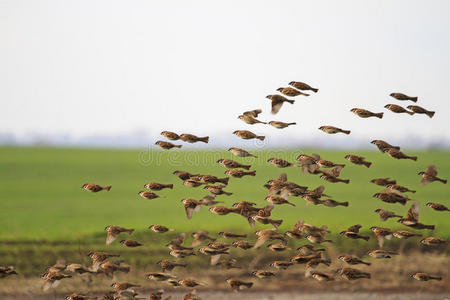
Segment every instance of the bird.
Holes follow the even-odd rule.
[[[154,225],[150,225],[148,228],[157,233],[165,233],[169,231],[175,231],[175,229],[173,229],[166,227],[162,225],[152,224]]]
[[[209,212],[210,211],[215,214],[220,215],[226,215],[230,213],[239,213],[240,211],[240,209],[236,209],[230,208],[223,206],[213,206],[209,208]]]
[[[386,221],[390,218],[402,218],[402,216],[398,215],[393,212],[386,210],[384,210],[379,208],[374,211],[379,214],[381,222],[382,221]]]
[[[167,273],[165,272],[170,272],[176,267],[187,267],[187,265],[185,264],[180,263],[164,259],[165,260],[161,260],[156,263],[158,265],[161,267],[162,272]]]
[[[414,233],[404,230],[393,231],[393,236],[400,239],[407,239],[411,237],[416,237],[414,236],[420,237],[423,235],[421,234]]]
[[[358,224],[350,227],[346,230],[345,231],[341,231],[340,234],[346,237],[353,239],[363,239],[367,241],[371,238],[370,237],[361,235],[360,236],[359,231],[362,226],[363,225]]]
[[[169,253],[170,255],[175,257],[178,258],[184,258],[188,256],[195,256],[196,254],[191,250],[180,250],[174,249],[176,250],[171,250]]]
[[[175,277],[166,273],[152,272],[148,273],[146,273],[145,276],[148,279],[156,281],[166,281],[170,279],[174,279]]]
[[[349,130],[345,130],[332,126],[322,126],[318,128],[326,133],[330,134],[343,133],[347,135],[348,135],[352,132]]]
[[[341,166],[337,166],[330,171],[326,170],[322,170],[321,173],[323,174],[319,177],[322,179],[332,183],[343,182],[341,183],[349,184],[351,180],[347,179],[343,179],[339,178],[341,172],[343,168]]]
[[[219,232],[218,235],[223,237],[227,239],[238,238],[246,238],[247,236],[247,234],[238,234],[230,232]]]
[[[319,200],[319,204],[322,204],[328,207],[333,207],[342,206],[347,207],[349,206],[349,202],[347,201],[343,202],[339,202],[331,199],[326,199],[322,200]]]
[[[358,108],[354,108],[350,110],[352,112],[358,116],[362,118],[376,117],[382,119],[384,113],[383,112],[379,113],[374,113],[364,109]]]
[[[371,144],[373,144],[381,151],[379,152],[385,153],[385,150],[388,149],[394,148],[395,149],[400,150],[400,147],[396,146],[393,146],[387,142],[386,142],[382,140],[373,140],[372,139]]]
[[[389,189],[393,189],[403,193],[409,192],[413,193],[417,193],[416,192],[415,190],[411,190],[403,186],[402,186],[395,184],[389,184],[385,186]]]
[[[407,201],[411,200],[410,198],[400,192],[396,190],[390,189],[386,189],[379,193],[375,193],[372,197],[377,198],[384,202],[389,203],[399,203],[403,205],[405,205]]]
[[[438,177],[437,178],[438,171],[437,173],[437,168],[433,165],[430,166],[429,165],[427,169],[428,170],[419,172],[419,173],[417,174],[422,176],[421,182],[420,180],[420,185],[426,185],[433,182],[438,181],[444,184],[448,183],[446,179],[442,179]]]
[[[257,222],[266,225],[271,224],[276,229],[282,224],[283,220],[275,220],[268,217],[265,217],[257,215],[254,215],[250,217]]]
[[[177,170],[172,173],[175,175],[180,179],[184,181],[185,180],[187,180],[199,176],[199,174],[192,174],[186,171]]]
[[[235,248],[239,248],[245,250],[246,250],[250,249],[254,247],[254,244],[251,243],[247,241],[243,240],[236,240],[230,245]]]
[[[372,264],[369,262],[365,262],[358,258],[359,257],[348,255],[341,255],[337,258],[340,260],[348,264],[352,265],[363,264],[369,266]]]
[[[242,178],[242,177],[247,175],[252,176],[256,176],[256,172],[255,170],[251,171],[245,171],[238,169],[230,169],[226,171],[225,170],[225,174],[229,175],[236,178]]]
[[[136,241],[132,240],[121,240],[120,243],[128,247],[132,248],[142,246],[142,244]]]
[[[371,274],[367,272],[365,272],[352,268],[340,268],[335,272],[344,279],[349,280],[355,280],[363,278],[369,279],[371,278]]]
[[[259,136],[247,130],[237,130],[232,133],[239,137],[246,140],[251,139],[258,139],[264,142],[265,136]]]
[[[270,158],[266,161],[268,162],[275,166],[279,168],[284,168],[292,166],[292,163],[289,162],[280,158],[272,158],[274,157]]]
[[[163,141],[159,141],[155,142],[155,145],[157,145],[163,149],[168,150],[172,149],[173,148],[180,148],[183,146],[181,145],[177,145],[169,142]]]
[[[97,184],[86,183],[82,185],[82,188],[90,192],[98,192],[103,190],[108,191],[110,191],[111,187],[112,186],[101,186]]]
[[[256,158],[258,157],[250,153],[245,150],[239,148],[233,147],[232,147],[227,150],[230,152],[234,155],[238,157],[252,157]]]
[[[266,96],[266,98],[271,100],[272,110],[271,109],[272,114],[274,114],[278,113],[282,106],[284,102],[287,102],[291,104],[294,104],[295,100],[290,100],[280,95],[274,94],[276,95],[270,95]]]
[[[193,213],[196,212],[200,211],[201,207],[201,206],[200,202],[194,199],[188,198],[184,198],[180,201],[183,203],[185,210],[186,215],[188,220],[192,219]]]
[[[180,138],[181,137],[177,134],[173,132],[167,131],[162,131],[160,134],[166,138],[170,140],[179,140]]]
[[[409,156],[405,154],[399,150],[392,148],[388,149],[383,150],[390,156],[397,159],[409,159],[415,161],[417,161],[417,156]]]
[[[391,93],[390,96],[398,100],[404,101],[409,100],[417,103],[418,97],[412,97],[405,95],[406,94],[395,92],[397,93]]]
[[[294,203],[290,202],[286,199],[282,197],[279,196],[269,195],[265,197],[265,200],[270,203],[274,205],[278,205],[287,204],[295,207],[296,206]]]
[[[150,191],[146,191],[142,190],[137,193],[143,198],[149,200],[158,198],[162,197],[158,195],[157,194]]]
[[[294,263],[290,261],[274,261],[269,264],[269,266],[270,266],[280,270],[285,270],[290,267],[294,265]]]
[[[73,294],[66,295],[65,298],[67,300],[82,300],[97,299],[97,297],[90,296],[84,295],[86,294],[76,293],[71,293]]]
[[[111,254],[104,252],[89,252],[87,256],[91,258],[92,260],[92,264],[91,269],[95,272],[99,269],[100,265],[112,257],[120,257],[120,255],[118,254]],[[66,267],[64,266],[63,266],[64,268]]]
[[[205,230],[198,230],[198,231],[191,233],[191,235],[194,239],[192,242],[192,247],[195,247],[199,245],[206,240],[215,241],[216,239],[209,236],[209,232]]]
[[[309,85],[305,83],[297,81],[293,81],[289,82],[289,84],[297,89],[302,90],[310,90],[317,94],[318,90],[317,88],[313,88]]]
[[[271,121],[267,123],[274,127],[280,129],[282,129],[292,125],[296,125],[296,122],[287,123],[279,121]]]
[[[398,255],[398,253],[393,251],[381,250],[372,250],[368,252],[369,256],[376,258],[391,258],[393,254],[394,255]]]
[[[430,118],[432,118],[433,117],[435,113],[434,111],[430,111],[423,108],[419,106],[413,105],[408,105],[407,108],[417,114],[425,114]]]
[[[448,209],[445,205],[437,203],[428,202],[427,204],[426,202],[426,206],[432,208],[433,210],[440,211],[450,211],[450,209]]]
[[[251,116],[256,118],[256,116],[257,118],[259,114],[263,112],[262,111],[261,109],[254,109],[256,110],[246,111],[242,114],[245,115]]]
[[[406,113],[410,115],[414,115],[414,112],[410,111],[409,111],[398,105],[392,104],[388,104],[384,106],[384,107],[391,111],[395,113]]]
[[[367,167],[368,168],[370,167],[372,163],[370,162],[365,161],[365,158],[361,156],[353,155],[346,155],[345,158],[346,159],[351,162],[358,165],[363,165]]]
[[[415,201],[410,208],[407,213],[405,217],[399,219],[396,221],[406,226],[416,229],[428,229],[433,230],[435,229],[435,225],[426,225],[419,222],[419,219],[420,205],[418,201]]]
[[[225,167],[229,169],[240,168],[242,168],[248,170],[251,168],[251,165],[244,165],[230,159],[224,159],[220,158],[222,159],[217,160],[217,164],[218,163]]]
[[[284,241],[286,240],[284,235],[276,231],[276,229],[263,229],[255,232],[257,236],[257,240],[254,245],[252,249],[256,249],[260,247],[266,242],[270,240],[279,240]]]
[[[442,280],[442,277],[438,276],[429,275],[429,274],[421,272],[419,272],[409,275],[416,280],[421,281],[437,280],[438,281]]]
[[[373,231],[379,247],[382,248],[384,243],[384,239],[388,239],[389,240],[391,239],[393,235],[393,231],[387,228],[373,226],[369,228]]]
[[[189,179],[183,181],[183,185],[185,185],[185,186],[194,188],[198,187],[202,185],[207,185],[205,184],[207,183],[203,182],[200,181]]]
[[[394,179],[384,178],[376,178],[374,179],[373,179],[369,182],[376,184],[376,185],[385,186],[392,184],[396,184],[398,182]]]
[[[5,278],[12,275],[18,275],[18,273],[14,270],[14,266],[0,266],[0,278]]]
[[[173,189],[173,184],[166,184],[154,182],[149,182],[144,185],[145,188],[155,191],[159,191],[166,188],[171,189]]]
[[[44,280],[43,287],[42,286],[43,291],[46,291],[51,288],[55,288],[60,284],[61,280],[68,278],[72,278],[72,275],[68,275],[60,273],[54,272],[45,272],[41,274],[41,278]]]
[[[211,193],[217,196],[218,195],[225,195],[230,196],[234,193],[224,191],[223,188],[226,186],[218,185],[207,185],[203,188],[206,189]]]
[[[238,118],[239,119],[246,123],[251,125],[256,124],[268,124],[265,122],[263,122],[250,115],[248,115],[242,114],[244,115],[239,115]]]
[[[85,266],[77,263],[70,263],[65,266],[65,271],[68,271],[74,273],[80,274],[91,273],[96,273],[92,271],[88,269],[89,268]]]
[[[281,252],[287,250],[292,250],[292,248],[288,247],[286,242],[282,241],[284,242],[276,243],[272,243],[266,246],[266,247],[275,252]]]
[[[229,181],[229,179],[228,177],[222,178],[218,178],[217,176],[211,175],[203,175],[199,177],[203,182],[212,184],[217,183],[221,183],[227,185]]]
[[[233,291],[237,292],[241,290],[245,287],[247,288],[251,288],[253,286],[253,282],[247,282],[239,280],[235,278],[231,278],[231,277],[227,279],[226,280],[232,290]]]
[[[315,271],[311,272],[311,277],[318,281],[331,281],[335,279],[331,276],[327,274]]]
[[[301,95],[305,96],[309,96],[309,94],[305,93],[302,92],[296,89],[289,87],[281,87],[276,90],[278,91],[284,95],[287,96],[291,97],[295,97]]]
[[[276,274],[270,271],[262,270],[255,270],[251,272],[251,274],[260,279],[265,279],[276,276],[274,275]]]
[[[444,245],[450,242],[443,239],[435,237],[427,237],[420,240],[420,242],[421,244],[429,246],[435,246]]]
[[[105,227],[106,232],[107,230],[106,245],[107,245],[111,244],[118,236],[120,233],[124,232],[129,234],[130,236],[134,231],[134,229],[128,229],[120,226],[114,225],[109,225]]]
[[[209,142],[209,138],[208,136],[204,137],[198,137],[192,134],[181,134],[179,139],[185,142],[191,143],[202,142],[207,143]]]

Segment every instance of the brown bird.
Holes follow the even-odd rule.
[[[204,137],[198,137],[192,134],[181,134],[179,139],[185,142],[191,143],[200,142],[208,143],[209,142],[209,138],[208,136]]]
[[[414,236],[421,237],[422,235],[423,234],[418,234],[414,233],[404,230],[401,230],[393,232],[393,236],[400,239],[407,239],[411,237],[416,237]]]
[[[193,288],[200,285],[204,285],[203,284],[193,279],[186,278],[184,279],[177,280],[181,287],[182,286],[190,288]]]
[[[160,134],[166,138],[170,140],[179,140],[180,136],[177,134],[173,132],[167,131],[162,131]]]
[[[131,248],[142,246],[142,244],[136,241],[132,240],[121,240],[120,243],[128,247],[132,247]]]
[[[256,116],[257,118],[259,114],[263,112],[262,111],[261,109],[254,109],[256,110],[246,111],[242,114],[245,115],[251,116],[256,118]]]
[[[377,198],[384,202],[389,203],[399,203],[403,205],[405,205],[407,201],[411,200],[410,198],[396,190],[386,189],[380,193],[375,193],[372,197]]]
[[[213,175],[204,175],[200,176],[201,181],[202,180],[206,183],[214,184],[215,183],[222,183],[226,185],[228,184],[229,180],[229,178],[227,177],[223,178],[219,178]]]
[[[233,147],[232,147],[227,150],[230,152],[234,155],[240,157],[253,157],[257,158],[258,157],[250,153],[245,150],[239,148]]]
[[[384,243],[384,239],[388,239],[389,240],[391,239],[393,235],[393,231],[387,228],[373,226],[369,228],[373,231],[373,232],[380,248],[382,248]]]
[[[418,97],[411,97],[401,93],[391,93],[390,96],[398,100],[404,101],[409,100],[417,103]]]
[[[243,240],[237,240],[232,243],[232,247],[239,248],[245,250],[246,250],[250,249],[254,247],[254,244],[251,243],[247,241]]]
[[[157,290],[159,291],[152,292],[149,297],[149,300],[162,300],[162,296],[164,292],[164,290]]]
[[[282,197],[279,196],[269,195],[265,197],[265,200],[270,203],[274,205],[278,205],[287,204],[295,207],[296,206],[294,203],[290,202],[286,199]]]
[[[372,264],[369,262],[365,262],[360,259],[357,257],[349,255],[341,255],[337,258],[340,260],[348,264],[352,265],[363,264],[369,266]]]
[[[153,272],[149,272],[151,273],[146,273],[145,276],[148,279],[156,281],[166,281],[170,279],[174,279],[175,277],[165,273]]]
[[[372,274],[365,272],[355,269],[351,268],[339,268],[336,273],[342,277],[343,279],[350,280],[355,280],[363,278],[370,279]]]
[[[125,282],[115,282],[111,284],[111,288],[112,287],[118,292],[130,289],[134,287],[139,287],[141,286],[136,284]]]
[[[363,165],[367,167],[368,168],[370,167],[372,163],[370,162],[365,161],[365,158],[361,156],[353,155],[346,155],[345,158],[349,161],[355,164],[359,165]]]
[[[287,250],[292,250],[292,248],[288,247],[286,242],[282,241],[284,242],[276,243],[272,243],[266,246],[266,247],[275,252],[281,252]]]
[[[264,217],[257,215],[253,215],[251,218],[255,221],[262,224],[267,225],[271,224],[276,229],[282,224],[283,220],[277,220],[271,219],[268,217]]]
[[[216,239],[209,236],[209,232],[205,230],[201,230],[191,233],[191,235],[194,239],[192,242],[192,247],[195,247],[199,245],[204,241],[206,240],[215,241]]]
[[[0,278],[4,278],[13,275],[18,275],[18,273],[14,270],[14,266],[0,266]]]
[[[199,181],[196,180],[188,179],[183,181],[183,185],[188,186],[186,187],[191,187],[193,188],[198,187],[207,183]]]
[[[364,109],[358,108],[354,108],[350,110],[352,112],[358,116],[362,118],[376,117],[382,119],[384,113],[383,112],[379,113],[374,113]]]
[[[262,270],[255,270],[251,272],[251,274],[260,279],[265,279],[276,276],[274,275],[276,274],[270,271]]]
[[[201,204],[197,200],[189,198],[185,198],[180,201],[184,204],[185,210],[186,215],[188,220],[192,219],[193,213],[196,212],[200,211],[201,207]]]
[[[211,193],[217,196],[217,195],[221,195],[223,194],[229,196],[230,196],[234,193],[227,192],[222,189],[226,186],[218,185],[207,185],[203,188],[206,189]]]
[[[294,97],[299,95],[308,96],[310,95],[306,93],[304,93],[296,89],[289,87],[284,87],[286,88],[281,87],[276,90],[282,93],[282,94],[290,97]]]
[[[121,261],[107,261],[102,263],[101,263],[99,267],[99,270],[103,271],[106,276],[111,279],[113,279],[114,275],[115,272],[118,271],[126,273],[129,273],[131,268],[129,265],[121,265]]]
[[[239,213],[240,211],[240,209],[228,208],[229,207],[219,206],[213,206],[209,208],[209,212],[210,211],[215,214],[220,215],[226,215],[230,213]]]
[[[232,290],[236,292],[240,291],[241,290],[245,287],[250,288],[253,286],[253,282],[247,282],[243,281],[233,278],[228,278],[226,281],[229,285]]]
[[[89,252],[87,256],[89,256],[92,260],[92,268],[95,273],[98,269],[101,263],[105,262],[108,258],[113,257],[120,257],[120,255],[118,254],[111,254],[103,252]]]
[[[216,195],[210,194],[207,195],[203,197],[203,198],[199,200],[199,203],[204,206],[210,206],[215,205],[220,203],[224,203],[223,201],[219,201],[215,200]]]
[[[150,200],[153,199],[160,198],[160,196],[155,193],[154,193],[150,191],[142,191],[144,190],[138,192],[138,193],[142,198]]]
[[[435,113],[434,111],[430,111],[423,108],[419,106],[413,105],[409,105],[411,106],[407,106],[407,108],[415,113],[420,114],[425,114],[429,117],[431,118],[433,117]]]
[[[105,229],[108,233],[107,232],[106,243],[107,245],[111,244],[118,236],[120,233],[125,232],[129,234],[130,236],[134,231],[134,229],[128,229],[120,226],[112,225],[108,225],[110,226],[106,226]]]
[[[419,222],[419,219],[420,205],[418,201],[415,201],[410,208],[407,213],[405,217],[398,220],[396,221],[406,226],[416,229],[427,229],[434,230],[436,226],[432,225],[426,225]]]
[[[301,90],[310,90],[317,94],[318,90],[317,88],[313,88],[309,85],[305,83],[296,81],[292,81],[288,84],[298,89]]]
[[[375,258],[391,258],[391,255],[397,255],[399,254],[393,251],[379,250],[372,250],[368,252],[369,256],[371,256]]]
[[[322,175],[319,177],[322,179],[332,183],[342,182],[346,184],[349,184],[350,180],[348,179],[344,179],[338,178],[342,169],[342,167],[338,167],[340,166],[334,168],[330,171],[326,170],[322,170]]]
[[[428,207],[432,208],[433,210],[440,211],[450,211],[450,209],[448,209],[445,205],[437,203],[428,202],[426,205]]]
[[[255,176],[256,175],[256,171],[245,171],[238,169],[232,169],[225,171],[225,174],[229,175],[236,178],[242,178],[242,177],[247,175],[251,176]]]
[[[410,276],[415,279],[419,281],[425,281],[434,280],[438,280],[438,281],[442,280],[442,277],[438,276],[433,276],[426,273],[418,272],[416,273],[410,275]]]
[[[46,291],[51,288],[55,288],[60,284],[61,280],[66,278],[70,278],[73,276],[64,274],[52,272],[46,272],[42,274],[41,273],[41,278],[45,279],[44,280],[43,287],[42,286],[43,291]]]
[[[242,168],[248,170],[251,168],[251,165],[244,165],[232,160],[228,159],[221,159],[217,160],[217,164],[218,163],[225,167],[229,169],[238,168]]]
[[[409,159],[415,161],[417,161],[417,156],[409,156],[405,154],[399,150],[392,148],[388,149],[385,149],[385,153],[386,153],[390,156],[397,159]]]
[[[371,238],[370,237],[361,235],[359,233],[359,229],[363,226],[359,224],[355,225],[354,225],[348,228],[347,230],[340,232],[340,234],[346,237],[353,239],[363,239],[367,241]]]
[[[253,248],[256,249],[263,245],[266,242],[270,240],[277,240],[286,241],[284,235],[276,231],[276,229],[263,229],[255,232],[257,236],[257,240]]]
[[[390,189],[393,189],[403,193],[409,192],[413,193],[417,192],[415,190],[411,190],[405,187],[395,184],[388,184],[386,187]]]
[[[420,185],[426,185],[432,182],[437,181],[441,182],[445,184],[447,183],[447,180],[442,179],[438,177],[437,176],[438,172],[436,167],[432,165],[433,166],[429,166],[425,172],[422,171],[417,174],[422,176],[422,181],[421,179]]]
[[[393,212],[381,209],[380,210],[379,208],[374,211],[379,214],[381,222],[382,221],[386,221],[390,218],[402,218],[402,216],[398,215]]]
[[[171,229],[162,225],[153,224],[148,227],[148,229],[150,229],[157,233],[164,233],[170,231],[176,231],[173,229]]]
[[[261,124],[266,124],[268,123],[264,122],[258,120],[254,117],[250,115],[243,115],[245,114],[238,116],[238,120],[239,119],[246,123],[251,125],[260,123]]]
[[[274,114],[278,113],[282,106],[284,102],[287,102],[291,104],[294,104],[295,100],[290,100],[280,95],[269,95],[265,97],[269,99],[270,99],[272,103],[272,111],[271,109],[272,114]]]
[[[259,136],[247,130],[237,130],[232,133],[239,137],[246,140],[251,139],[258,139],[264,142],[265,136]]]
[[[394,179],[392,180],[388,178],[377,178],[373,179],[369,182],[376,184],[376,185],[385,186],[392,184],[396,184],[396,180]]]
[[[302,254],[300,253],[290,258],[290,261],[299,264],[305,264],[312,260],[316,259],[320,259],[322,255],[319,253],[312,254],[308,255]]]
[[[247,234],[237,234],[229,232],[219,232],[218,235],[223,237],[227,239],[238,238],[246,238],[247,236]]]
[[[154,145],[157,145],[163,149],[168,150],[174,148],[181,148],[182,146],[183,145],[178,145],[168,142],[162,141],[158,141],[154,143],[156,144]]]
[[[178,258],[184,258],[188,256],[195,256],[196,254],[191,250],[178,250],[174,249],[176,250],[171,250],[169,253],[170,255],[175,257]]]
[[[73,293],[68,295],[64,298],[67,300],[82,300],[97,299],[97,297],[88,296],[84,294],[77,293]]]
[[[227,269],[234,269],[232,268],[240,269],[243,267],[239,266],[236,260],[237,259],[225,259],[223,260],[219,260],[216,265],[220,266]]]
[[[186,171],[177,170],[172,173],[175,175],[180,179],[184,181],[190,179],[190,178],[198,176],[200,174],[192,174]]]
[[[90,192],[98,192],[103,190],[108,191],[110,191],[111,187],[112,186],[101,186],[97,184],[94,184],[86,183],[82,185],[82,188]]]
[[[269,266],[270,266],[280,270],[285,270],[290,267],[294,265],[294,263],[290,261],[274,261],[269,264]]]
[[[82,275],[80,274],[89,273],[96,273],[90,270],[85,266],[80,264],[74,263],[70,263],[66,265],[65,270],[71,272],[76,273]]]
[[[321,252],[325,252],[327,250],[323,249],[315,249],[313,245],[303,245],[295,249],[299,251],[299,254],[304,255],[308,255],[317,254]]]
[[[420,239],[420,243],[424,245],[433,246],[445,245],[446,244],[450,242],[443,239],[435,237],[427,237],[421,240]]]
[[[173,261],[167,260],[161,260],[156,263],[157,264],[161,266],[162,272],[170,272],[176,267],[187,267],[187,265],[186,264],[178,263]]]
[[[345,130],[332,126],[322,126],[318,128],[326,133],[330,134],[343,133],[348,135],[352,132],[349,130]]]
[[[350,202],[340,202],[330,199],[325,199],[323,200],[319,200],[320,202],[320,204],[322,204],[328,207],[334,207],[341,206],[348,207],[349,203]]]
[[[286,128],[287,127],[291,125],[296,125],[296,123],[294,122],[289,123],[285,123],[280,121],[271,121],[267,124],[269,124],[274,127],[280,129]]]
[[[370,143],[376,145],[380,152],[384,153],[386,149],[387,150],[388,150],[392,148],[399,150],[400,150],[400,147],[396,146],[392,146],[392,145],[382,140],[374,140]]]
[[[275,166],[279,168],[283,168],[292,166],[293,165],[289,162],[285,160],[278,158],[270,158],[266,161],[268,162]]]
[[[311,277],[318,281],[331,281],[335,279],[331,276],[324,273],[319,272],[315,271],[314,271],[310,273]]]
[[[166,188],[173,189],[173,184],[165,184],[154,182],[149,182],[144,185],[145,188],[155,191],[158,191]]]
[[[411,111],[409,111],[398,105],[392,104],[388,104],[384,106],[384,107],[391,111],[395,113],[406,113],[410,115],[412,115],[415,113]]]

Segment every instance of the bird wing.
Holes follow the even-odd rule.
[[[420,205],[418,201],[415,201],[412,205],[408,211],[406,215],[406,219],[409,220],[413,221],[418,222],[420,209]]]
[[[348,228],[347,231],[355,233],[359,233],[359,230],[362,226],[359,224],[355,225],[354,225]]]
[[[384,237],[377,232],[374,232],[375,237],[377,240],[377,242],[380,248],[382,248],[384,243]]]
[[[259,236],[256,242],[253,247],[255,249],[260,248],[258,247],[262,246],[269,238],[267,234],[265,235]]]
[[[428,167],[426,171],[426,172],[428,175],[437,176],[438,172],[437,173],[437,168],[433,165],[432,165]]]
[[[272,100],[272,114],[274,114],[278,113],[281,108],[283,104],[283,102],[279,101]]]
[[[110,245],[117,237],[118,235],[110,231],[108,231],[106,239],[106,245]]]
[[[187,219],[190,219],[188,220],[192,219],[193,214],[194,210],[193,208],[189,207],[185,207],[185,211],[186,213]]]
[[[277,180],[284,182],[288,181],[287,180],[287,175],[286,173],[282,173],[278,176]]]
[[[336,167],[331,170],[331,174],[335,177],[339,177],[340,173],[343,168],[342,166],[338,166]]]

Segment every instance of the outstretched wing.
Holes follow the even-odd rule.
[[[419,219],[420,205],[418,201],[415,201],[412,205],[408,211],[406,215],[406,219],[411,221],[418,222]]]

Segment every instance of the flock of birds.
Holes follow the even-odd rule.
[[[361,264],[368,266],[372,264],[352,255],[341,255],[336,258],[348,265],[327,273],[316,270],[319,265],[330,266],[331,260],[326,249],[312,245],[333,242],[326,237],[329,232],[326,225],[318,227],[299,220],[290,231],[280,232],[278,228],[284,220],[271,219],[272,210],[279,205],[296,205],[289,201],[289,197],[302,197],[308,204],[332,207],[349,206],[349,202],[337,202],[324,193],[324,185],[313,189],[289,181],[284,173],[266,183],[268,205],[258,208],[255,203],[243,201],[234,203],[231,207],[216,205],[223,202],[215,200],[217,196],[233,194],[225,190],[231,177],[256,176],[256,171],[250,171],[251,166],[229,159],[218,159],[218,163],[226,168],[225,174],[231,176],[222,178],[206,174],[194,174],[178,170],[173,172],[186,187],[196,188],[202,186],[210,193],[200,200],[185,198],[181,200],[188,220],[203,206],[207,206],[211,212],[217,215],[237,214],[243,216],[253,228],[256,222],[272,227],[255,231],[257,242],[246,241],[247,235],[230,232],[219,232],[217,237],[211,237],[208,231],[202,230],[191,233],[193,240],[192,245],[184,247],[185,233],[180,234],[166,244],[169,249],[169,254],[179,260],[162,259],[158,263],[162,272],[152,272],[145,275],[148,279],[166,283],[171,286],[193,288],[204,284],[198,280],[190,278],[179,278],[171,273],[175,268],[188,266],[181,260],[198,253],[210,257],[211,265],[220,265],[227,269],[241,268],[236,259],[229,257],[231,247],[246,250],[258,249],[267,242],[270,250],[277,252],[293,250],[288,247],[288,239],[305,239],[312,244],[301,245],[288,261],[277,260],[250,273],[260,279],[270,278],[277,275],[270,267],[280,272],[298,264],[305,264],[305,276],[320,281],[330,281],[339,278],[346,280],[371,279],[371,274],[354,267]],[[71,277],[75,274],[103,274],[112,279],[115,272],[130,272],[130,266],[115,258],[121,255],[104,252],[91,252],[87,254],[92,260],[92,265],[87,266],[77,263],[64,264],[60,263],[48,267],[42,275],[44,290],[57,287],[61,280]],[[279,168],[299,166],[305,174],[319,175],[321,179],[333,183],[349,184],[350,180],[341,178],[340,174],[345,165],[326,160],[317,155],[300,154],[294,163],[278,158],[270,158],[267,162]],[[370,182],[386,188],[372,196],[386,203],[399,203],[404,205],[413,200],[405,193],[416,193],[408,188],[397,184],[396,180],[387,178],[375,178]],[[387,259],[399,253],[382,249],[385,239],[423,237],[420,233],[403,230],[394,231],[388,228],[370,226],[380,249],[369,250],[368,255],[377,259]],[[310,96],[305,91],[315,92],[319,90],[301,82],[290,82],[288,87],[276,89],[282,94],[268,95],[272,106],[272,113],[276,114],[286,102],[292,104],[296,101],[284,97]],[[395,217],[399,223],[416,230],[434,230],[436,226],[419,223],[420,203],[414,200],[405,217],[384,209],[375,210],[382,222]],[[113,290],[100,297],[106,300],[129,299],[141,299],[135,289],[140,286],[129,282],[112,282]],[[262,111],[258,109],[245,112],[237,118],[248,124],[268,124],[279,129],[297,124],[292,122],[271,121],[267,123],[256,119]],[[381,140],[373,140],[373,144],[382,152],[396,159],[408,159],[416,161],[418,157],[405,155],[399,148]],[[138,192],[144,199],[154,199],[160,197],[156,192],[165,189],[173,189],[174,185],[155,182],[149,182],[143,186],[147,189]],[[209,142],[209,137],[198,137],[192,134],[178,134],[164,130],[161,135],[172,141],[180,140],[188,143]],[[424,114],[431,118],[436,113],[411,104],[407,109],[395,104],[389,104],[384,107],[395,113]],[[135,230],[114,225],[104,227],[107,232],[106,245],[110,244],[125,233],[131,235]],[[439,178],[436,166],[429,166],[427,170],[417,173],[422,177],[420,185],[438,182],[446,184],[447,180]],[[368,241],[371,237],[360,234],[361,224],[356,224],[341,232],[343,237]],[[254,282],[236,278],[224,278],[233,292],[252,287]],[[383,118],[383,112],[376,113],[360,108],[354,108],[350,111],[362,118]],[[429,236],[421,239],[420,244],[431,246],[447,245],[448,241],[437,237]],[[233,133],[244,140],[266,138],[247,130],[237,130]],[[352,163],[369,168],[372,163],[357,155],[346,155],[346,159]],[[410,275],[415,279],[421,281],[441,280],[440,276],[418,272]],[[350,134],[350,131],[331,126],[322,126],[318,128],[328,134]],[[110,191],[111,187],[88,183],[81,187],[90,192]],[[237,157],[257,157],[243,149],[232,147],[227,150]],[[17,273],[12,266],[0,266],[0,279]],[[430,202],[425,205],[438,212],[450,211],[444,204]],[[81,293],[73,293],[65,297],[69,300],[98,299]],[[156,145],[166,150],[183,147],[167,141],[157,141]],[[147,228],[161,234],[174,230],[162,225],[155,224]],[[398,93],[389,94],[397,100],[417,102],[417,98]],[[142,243],[129,239],[123,239],[119,242],[127,247],[141,247]],[[157,290],[148,297],[152,300],[163,299],[163,290]],[[183,300],[200,299],[194,290],[184,295]]]

